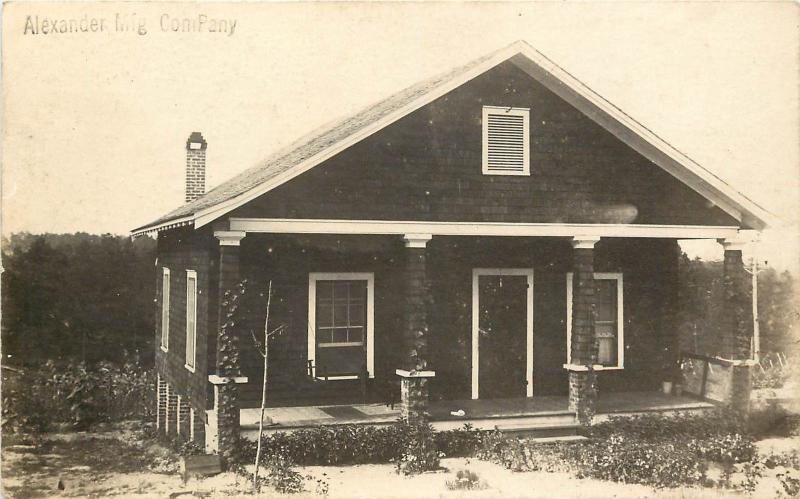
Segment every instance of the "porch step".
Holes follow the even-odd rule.
[[[580,430],[581,426],[578,424],[553,424],[519,423],[504,424],[496,425],[496,429],[502,433],[510,436],[521,437],[532,437],[537,439],[550,438],[573,437],[580,437]]]
[[[553,412],[551,413],[543,413],[536,415],[523,415],[503,417],[492,417],[474,418],[468,416],[462,419],[457,420],[453,419],[443,420],[438,420],[434,419],[431,423],[437,431],[444,431],[462,428],[465,423],[469,423],[473,428],[480,430],[495,430],[498,426],[515,425],[541,426],[560,425],[570,425],[576,422],[574,414],[566,412]]]
[[[586,437],[581,435],[567,435],[569,436],[547,437],[535,437],[528,440],[529,442],[540,443],[550,443],[554,442],[571,443],[583,442],[590,440]]]

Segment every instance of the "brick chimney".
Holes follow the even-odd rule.
[[[185,202],[190,202],[202,196],[205,192],[206,158],[206,153],[207,143],[200,132],[192,132],[186,143],[186,172],[185,195]]]

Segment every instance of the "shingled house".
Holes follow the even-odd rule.
[[[220,333],[225,321],[224,293],[242,281],[274,284],[274,322],[286,328],[270,345],[268,403],[277,426],[348,421],[375,423],[427,412],[433,421],[489,421],[561,411],[573,418],[596,407],[600,411],[675,408],[679,399],[689,408],[699,401],[658,395],[663,380],[679,381],[678,318],[677,277],[680,239],[712,239],[724,246],[725,326],[716,357],[702,360],[728,372],[728,382],[715,390],[717,401],[746,408],[749,396],[752,323],[749,282],[745,277],[741,249],[746,240],[766,226],[767,212],[525,43],[520,42],[411,87],[299,141],[260,164],[205,193],[205,139],[194,132],[187,141],[186,204],[131,233],[158,237],[156,358],[159,426],[223,452],[227,441],[252,422],[252,408],[260,406],[262,366],[249,334],[239,333],[239,361],[225,366]]]

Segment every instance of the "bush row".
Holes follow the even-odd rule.
[[[587,477],[618,482],[642,484],[658,488],[688,485],[713,485],[707,474],[709,463],[717,463],[727,470],[732,470],[735,465],[752,462],[756,457],[756,450],[747,423],[723,412],[710,415],[669,417],[650,415],[615,420],[594,426],[587,431],[590,440],[584,443],[562,444],[537,444],[518,439],[507,439],[492,435],[479,452],[480,458],[498,463],[510,469],[520,471],[555,471],[568,472],[580,477]]]
[[[52,430],[59,424],[67,424],[73,429],[83,430],[96,423],[134,419],[152,420],[155,401],[155,382],[153,370],[131,363],[120,365],[103,362],[90,367],[82,363],[58,363],[49,361],[34,369],[3,368],[2,410],[2,426],[4,431],[17,431],[40,432]]]
[[[402,473],[414,473],[438,467],[440,457],[468,456],[474,455],[488,437],[490,432],[477,431],[467,424],[462,428],[436,433],[428,423],[412,424],[401,420],[394,424],[380,427],[353,425],[323,426],[286,433],[274,433],[262,437],[262,449],[263,463],[269,465],[270,456],[280,456],[293,465],[342,465],[395,462]],[[256,443],[242,440],[237,461],[241,464],[252,463],[255,457]]]
[[[756,453],[749,424],[724,412],[701,416],[689,415],[674,417],[650,415],[614,420],[587,429],[588,441],[584,443],[560,443],[542,444],[523,439],[509,438],[495,431],[478,431],[469,426],[445,432],[436,432],[427,424],[409,424],[402,421],[389,426],[375,427],[350,425],[319,427],[288,433],[273,433],[262,438],[263,463],[268,466],[273,456],[281,456],[288,465],[339,465],[395,462],[400,472],[415,473],[436,468],[441,457],[474,456],[497,463],[516,471],[566,472],[581,477],[647,485],[659,488],[683,485],[714,485],[708,473],[709,463],[715,463],[729,471],[756,461]],[[255,453],[255,442],[242,443],[240,463],[252,463]]]

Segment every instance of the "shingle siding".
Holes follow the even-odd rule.
[[[334,381],[327,383],[313,381],[307,374],[308,279],[311,272],[375,272],[375,323],[381,327],[375,330],[375,379],[368,382],[368,400],[386,400],[386,382],[394,382],[394,371],[399,365],[399,352],[392,338],[400,332],[401,311],[398,307],[402,290],[393,284],[398,282],[403,247],[400,239],[380,236],[300,236],[251,234],[244,239],[241,246],[242,276],[253,283],[253,287],[265,290],[269,279],[273,280],[273,297],[271,305],[271,324],[275,327],[281,324],[287,324],[286,332],[270,342],[268,405],[302,405],[310,403],[356,402],[361,400],[361,386],[358,380]],[[260,404],[263,360],[254,347],[252,338],[247,334],[241,341],[241,368],[251,382],[240,386],[243,406],[254,407]],[[251,315],[248,326],[258,338],[263,334],[265,295]]]
[[[211,327],[209,309],[215,301],[212,291],[215,281],[212,270],[215,266],[212,242],[213,238],[207,230],[194,232],[191,228],[159,233],[158,242],[158,276],[159,282],[156,306],[160,317],[162,299],[161,292],[161,268],[166,267],[170,269],[169,351],[164,353],[157,345],[155,362],[157,371],[176,393],[182,397],[182,402],[190,404],[198,415],[204,415],[210,401],[207,392],[208,361],[207,356],[209,337]],[[197,319],[196,366],[194,374],[185,368],[186,352],[186,270],[195,270],[197,274]],[[160,346],[161,326],[159,322],[156,332],[156,342]]]
[[[233,216],[291,218],[374,219],[450,221],[616,223],[608,208],[633,205],[639,211],[634,223],[647,224],[738,225],[737,221],[639,154],[510,63],[506,62],[403,118],[298,177],[232,212]],[[531,108],[531,176],[498,176],[481,174],[481,114],[483,104]]]
[[[242,241],[243,277],[264,284],[272,278],[274,290],[272,324],[287,323],[288,331],[270,345],[270,381],[267,398],[270,406],[321,404],[360,401],[359,381],[312,382],[306,373],[308,272],[375,272],[375,378],[368,383],[367,400],[386,402],[399,393],[395,370],[403,365],[403,309],[402,268],[405,248],[399,238],[384,236],[303,236],[251,234]],[[541,238],[475,238],[434,236],[426,250],[432,302],[428,315],[428,342],[430,366],[437,373],[430,385],[432,398],[470,398],[472,268],[534,268],[534,389],[536,395],[566,395],[568,387],[566,370],[566,272],[572,270],[572,249],[567,239]],[[660,355],[675,327],[670,320],[669,296],[675,284],[670,275],[677,267],[677,244],[675,240],[618,239],[600,241],[595,248],[595,270],[599,272],[624,272],[625,370],[599,373],[599,382],[602,391],[656,389],[660,380]],[[251,382],[241,386],[243,407],[257,407],[260,401],[263,360],[256,352],[249,337],[242,340],[242,369]],[[254,332],[263,327],[263,308],[251,318]]]

